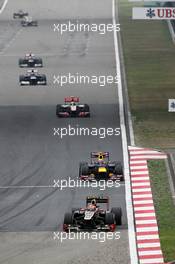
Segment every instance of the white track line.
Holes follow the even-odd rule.
[[[3,12],[8,2],[8,0],[5,0],[0,10],[0,14]]]
[[[134,224],[133,213],[133,209],[131,195],[131,186],[130,182],[129,165],[128,149],[126,132],[125,121],[124,104],[123,95],[123,91],[121,79],[121,74],[120,59],[119,52],[118,37],[116,32],[114,30],[114,43],[115,49],[116,69],[117,75],[119,78],[118,87],[119,109],[120,120],[122,144],[123,152],[124,169],[125,181],[125,196],[127,213],[128,229],[129,244],[130,252],[130,256],[131,264],[136,264],[138,263],[138,259],[136,247],[135,231]],[[116,22],[116,11],[115,0],[112,0],[112,17],[114,28],[117,23]]]
[[[22,186],[18,185],[13,185],[15,186],[12,185],[10,186],[0,186],[0,189],[22,189],[37,188],[57,188],[55,186],[51,185],[34,185],[32,186],[33,185],[26,186],[28,185],[20,185]]]

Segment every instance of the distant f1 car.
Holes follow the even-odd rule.
[[[72,209],[72,212],[70,212],[66,213],[64,217],[63,230],[66,232],[70,232],[86,230],[91,231],[115,231],[117,225],[122,225],[122,211],[120,207],[116,208],[112,208],[110,212],[109,209],[109,199],[108,197],[98,196],[88,196],[86,199],[86,207],[84,208],[77,208]],[[106,209],[99,208],[99,204],[103,204],[101,203],[106,204]]]
[[[31,69],[33,70],[28,70],[26,74],[24,75],[20,75],[19,79],[20,85],[45,85],[47,84],[46,75],[44,74],[39,74],[37,70],[35,70]]]
[[[86,104],[80,104],[79,102],[79,98],[77,97],[72,96],[70,97],[66,97],[65,99],[65,103],[61,105],[57,105],[56,108],[56,115],[59,117],[90,117],[90,110],[88,105]]]
[[[111,162],[109,159],[109,152],[91,152],[91,159],[90,163],[86,162],[80,162],[79,169],[79,176],[81,180],[98,180],[102,179],[111,180],[118,180],[122,181],[124,180],[123,169],[121,162],[117,162],[115,161]]]
[[[33,20],[33,18],[28,16],[24,16],[23,21],[22,19],[21,24],[23,27],[32,26],[38,26],[38,24],[37,20]]]
[[[23,17],[28,16],[28,12],[24,12],[23,10],[19,10],[13,14],[13,18],[15,19],[16,18],[25,18]]]
[[[40,57],[36,57],[34,54],[30,53],[28,54],[26,54],[24,58],[20,58],[19,61],[19,67],[32,67],[30,68],[37,67],[43,67],[43,62],[41,58]]]

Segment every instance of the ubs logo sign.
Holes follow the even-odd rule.
[[[175,18],[175,8],[160,8],[152,9],[154,8],[149,8],[146,13],[146,16],[150,18],[151,19],[155,17],[157,17],[161,19],[168,19]]]
[[[161,7],[154,8],[150,7],[146,8],[140,7],[134,7],[133,10],[132,18],[135,19],[139,19],[156,20],[168,20],[175,19],[175,6],[174,8],[170,8],[166,7],[167,8]]]

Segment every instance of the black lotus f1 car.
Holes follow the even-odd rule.
[[[108,180],[118,180],[122,181],[124,180],[123,169],[121,162],[113,161],[112,163],[109,159],[109,152],[91,152],[91,159],[90,163],[86,162],[80,162],[79,169],[79,176],[81,180],[92,180],[90,181],[97,180],[105,179]]]
[[[24,16],[23,21],[22,19],[21,24],[23,27],[34,26],[38,26],[38,24],[37,20],[33,20],[33,18],[28,16]]]
[[[39,74],[37,70],[30,70],[24,75],[20,75],[19,79],[20,85],[45,85],[47,84],[46,75],[44,74]]]
[[[90,110],[88,105],[86,104],[80,104],[79,102],[79,98],[77,97],[72,96],[70,97],[66,97],[65,99],[65,103],[61,105],[57,105],[56,108],[56,115],[59,117],[90,117]]]
[[[13,18],[16,19],[17,18],[21,18],[19,19],[26,17],[24,16],[28,16],[28,12],[24,12],[23,10],[19,10],[13,14]]]
[[[72,232],[85,230],[90,231],[111,231],[111,232],[115,231],[116,227],[117,226],[122,225],[122,211],[120,207],[116,208],[112,208],[109,212],[109,199],[108,197],[98,196],[90,196],[86,198],[86,207],[84,208],[76,208],[72,209],[72,212],[70,212],[66,213],[64,217],[63,230],[66,232]],[[106,205],[106,209],[100,208],[99,204],[104,204]]]
[[[20,58],[18,64],[19,62],[19,67],[32,67],[30,68],[37,67],[43,67],[43,62],[41,58],[40,57],[36,57],[34,54],[28,53],[30,54],[26,54],[24,58]]]

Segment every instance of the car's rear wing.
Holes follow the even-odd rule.
[[[91,204],[92,200],[95,200],[98,205],[100,203],[107,204],[107,210],[109,210],[109,197],[107,196],[89,196],[87,197],[86,198],[86,207],[90,202]]]
[[[78,103],[79,101],[79,97],[71,96],[70,97],[66,97],[64,100],[66,104],[66,101],[68,103],[69,102],[73,102]]]

